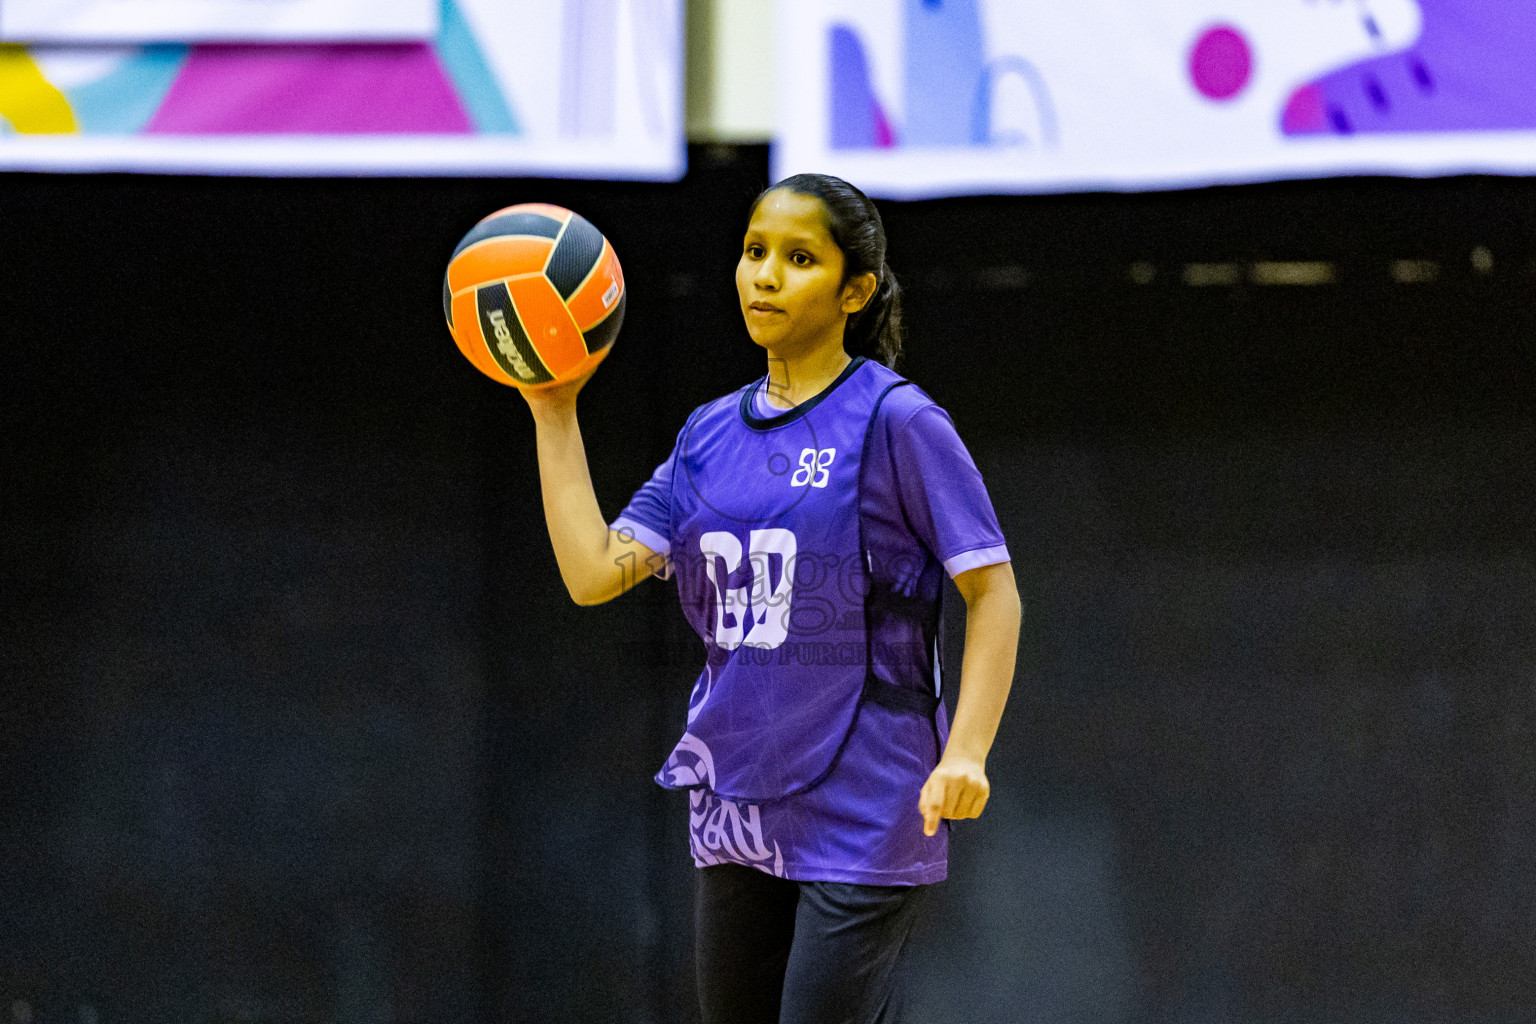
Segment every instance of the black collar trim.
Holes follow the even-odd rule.
[[[748,427],[757,430],[768,430],[790,423],[802,417],[828,396],[866,361],[866,356],[855,356],[834,381],[812,398],[797,406],[773,417],[758,416],[753,410],[754,397],[768,377],[760,378],[744,390],[740,403],[740,415]]]

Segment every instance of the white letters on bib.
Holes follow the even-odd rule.
[[[703,532],[699,541],[707,576],[715,592],[714,636],[716,644],[723,649],[733,649],[745,643],[762,648],[776,648],[786,640],[792,593],[797,542],[793,531],[780,528],[764,528],[750,531],[747,556],[751,564],[752,580],[744,587],[728,587],[728,577],[740,567],[743,555],[741,541],[729,531]],[[779,578],[771,593],[767,592],[772,554],[781,556],[781,569]],[[724,561],[724,575],[717,575],[717,559]]]

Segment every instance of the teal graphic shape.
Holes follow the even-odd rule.
[[[148,45],[101,80],[66,90],[66,96],[74,112],[81,134],[131,134],[139,132],[155,114],[185,62],[190,47],[180,44]]]
[[[521,130],[507,97],[487,62],[469,25],[451,0],[443,0],[440,31],[435,47],[439,60],[456,88],[461,102],[479,132],[486,134],[520,134]]]

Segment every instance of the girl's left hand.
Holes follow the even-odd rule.
[[[931,837],[936,833],[941,818],[961,819],[978,817],[988,801],[990,790],[983,761],[956,754],[945,753],[920,792],[918,808],[924,818],[924,834]]]

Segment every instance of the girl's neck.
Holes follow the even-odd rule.
[[[794,355],[768,354],[768,389],[771,401],[787,408],[797,406],[813,398],[834,381],[852,361],[839,343]]]

